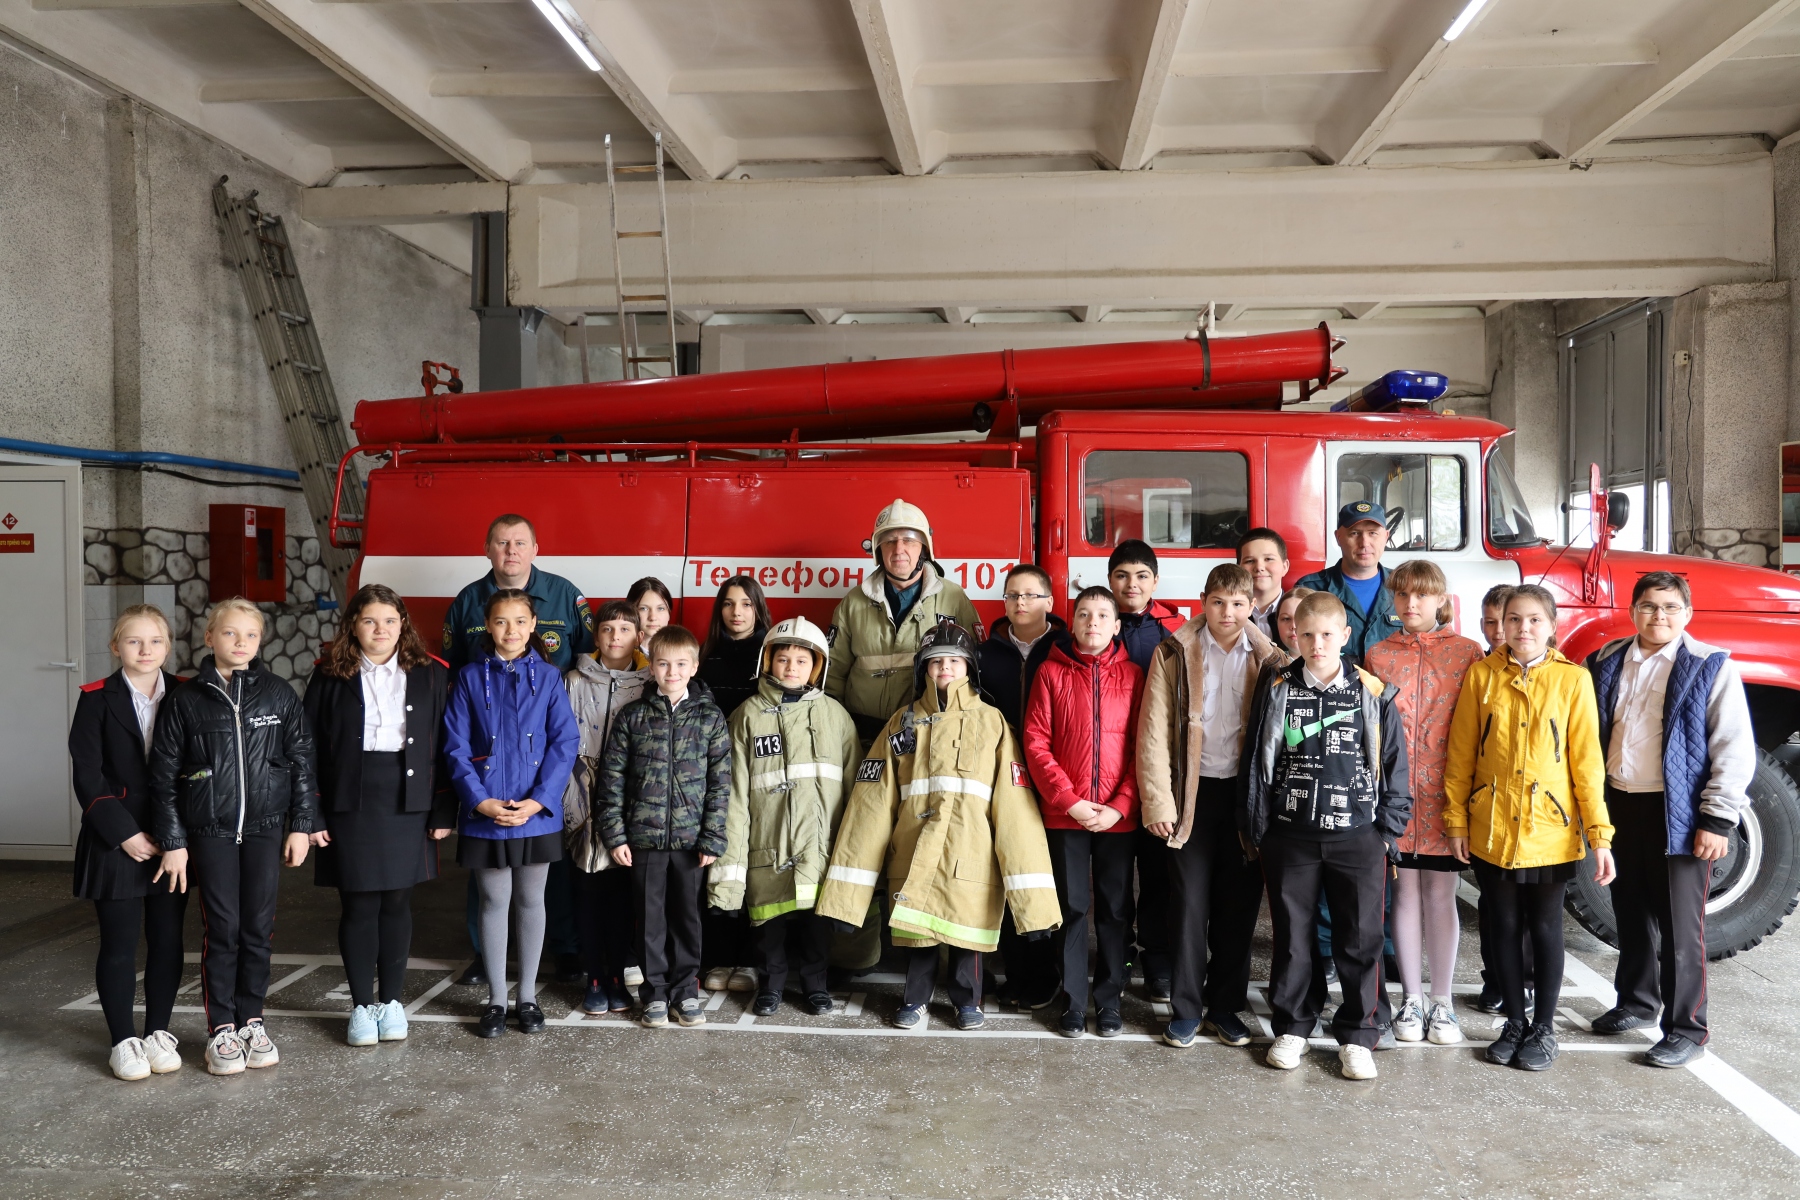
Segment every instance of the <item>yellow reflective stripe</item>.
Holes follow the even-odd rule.
[[[828,868],[827,879],[852,885],[873,887],[879,884],[879,876],[876,871],[844,866],[834,865]]]
[[[853,662],[853,669],[868,671],[885,670],[897,667],[913,665],[917,652],[895,654],[858,656]]]
[[[1039,888],[1055,890],[1054,875],[1046,873],[1029,873],[1004,876],[1004,888],[1009,891]]]
[[[890,923],[896,925],[903,924],[926,929],[934,933],[985,946],[998,946],[999,931],[974,928],[954,923],[905,906],[895,906],[892,910]]]
[[[711,883],[743,882],[747,881],[747,868],[742,865],[715,865],[711,869]]]
[[[798,910],[809,910],[814,907],[818,888],[814,885],[797,885],[795,899],[750,907],[748,911],[749,919],[753,921],[763,921]]]
[[[985,800],[991,800],[992,788],[985,784],[955,776],[931,776],[922,778],[916,778],[906,785],[902,793],[906,797],[926,795],[935,792],[952,792],[969,794]]]

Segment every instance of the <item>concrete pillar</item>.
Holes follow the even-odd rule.
[[[1678,552],[1760,566],[1771,563],[1780,544],[1780,454],[1772,433],[1789,427],[1791,289],[1786,281],[1701,288],[1677,298],[1669,327],[1665,381],[1673,548]]]
[[[507,214],[502,212],[474,214],[471,284],[471,306],[479,319],[479,358],[477,391],[507,390],[539,385],[539,358],[538,333],[544,314],[541,309],[513,307],[507,303],[509,278],[507,255]]]
[[[1559,541],[1565,453],[1554,304],[1541,301],[1513,304],[1485,318],[1487,373],[1491,383],[1489,417],[1517,431],[1506,443],[1508,457],[1539,534]]]
[[[1773,155],[1774,175],[1776,271],[1777,278],[1793,284],[1800,279],[1800,141],[1778,146]],[[1789,390],[1784,423],[1786,441],[1800,440],[1800,287],[1790,286],[1788,304]]]
[[[141,108],[129,98],[107,100],[104,117],[111,263],[110,290],[112,349],[112,449],[137,452],[145,449],[142,407],[143,349],[140,301],[148,248],[139,233],[147,222],[148,186],[148,156]],[[132,469],[106,472],[113,490],[114,526],[139,530],[145,525],[143,473]]]

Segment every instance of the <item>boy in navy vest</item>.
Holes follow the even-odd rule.
[[[1592,1024],[1596,1033],[1615,1034],[1650,1024],[1660,1005],[1663,1039],[1648,1051],[1645,1061],[1657,1067],[1681,1067],[1701,1055],[1707,1038],[1704,917],[1713,863],[1725,855],[1744,808],[1756,761],[1755,741],[1742,680],[1727,652],[1685,634],[1693,610],[1686,580],[1662,570],[1642,575],[1633,590],[1631,614],[1638,636],[1611,641],[1588,658],[1598,700],[1599,734],[1606,753],[1606,799],[1617,830],[1613,847],[1619,874],[1610,888],[1621,942],[1616,978],[1617,1006]]]

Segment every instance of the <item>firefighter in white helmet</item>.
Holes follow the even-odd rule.
[[[861,749],[854,725],[842,706],[819,690],[830,657],[824,632],[802,616],[778,622],[763,639],[754,694],[731,714],[732,769],[724,854],[710,867],[708,900],[712,907],[728,912],[746,909],[751,925],[759,983],[751,1011],[760,1016],[776,1012],[788,974],[788,928],[792,925],[807,1013],[827,1015],[833,1006],[827,986],[827,956],[833,931],[811,913]]]
[[[878,567],[845,597],[834,612],[827,638],[832,656],[824,690],[848,709],[864,742],[871,740],[894,713],[912,699],[914,658],[926,633],[942,622],[957,622],[980,640],[981,628],[975,609],[961,587],[945,577],[934,560],[933,536],[927,516],[917,506],[897,498],[878,513],[869,547]]]

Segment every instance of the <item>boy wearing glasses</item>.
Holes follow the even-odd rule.
[[[1661,1007],[1662,1038],[1645,1056],[1653,1067],[1680,1068],[1703,1054],[1707,1039],[1704,918],[1713,864],[1729,851],[1729,836],[1749,802],[1746,791],[1755,769],[1755,741],[1742,680],[1728,653],[1685,634],[1693,611],[1688,583],[1674,573],[1659,571],[1642,575],[1633,590],[1631,614],[1637,635],[1610,642],[1590,656],[1606,770],[1605,797],[1616,828],[1614,846],[1618,875],[1610,888],[1621,942],[1615,982],[1619,1005],[1592,1023],[1596,1033],[1614,1034],[1648,1025]]]

